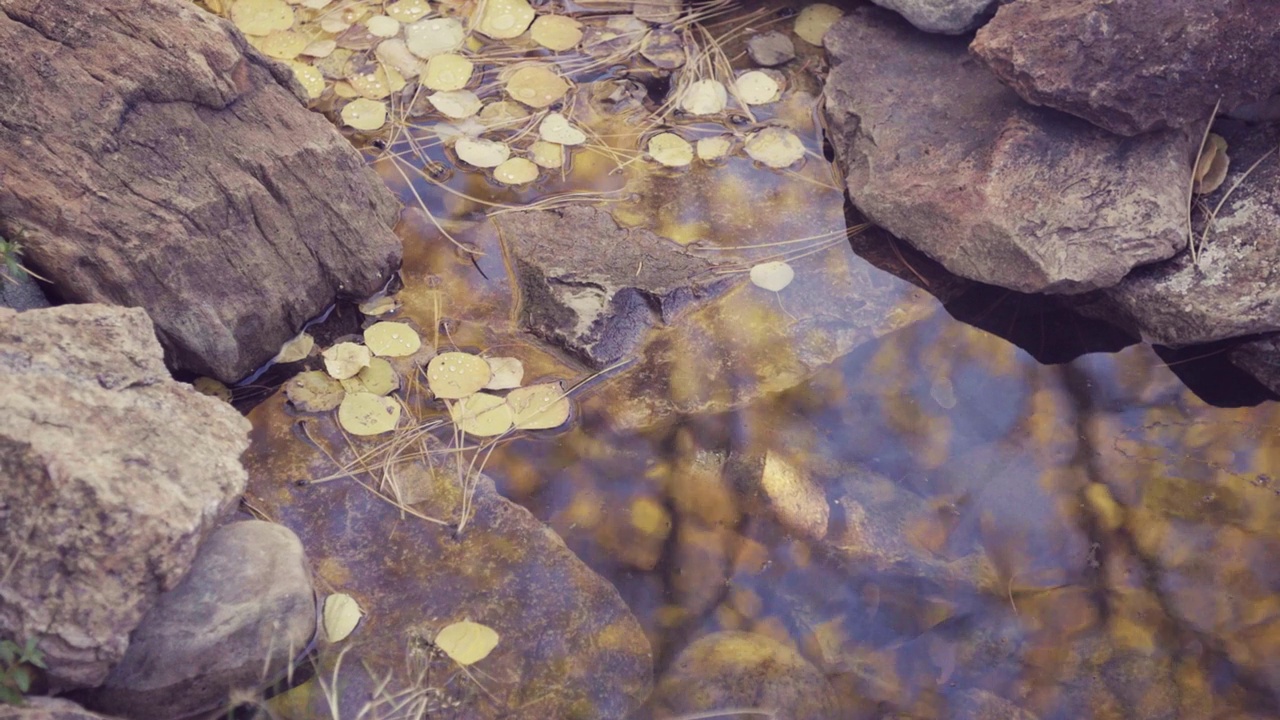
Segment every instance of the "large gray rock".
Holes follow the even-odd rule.
[[[222,708],[236,691],[252,691],[271,685],[283,675],[311,641],[316,628],[316,604],[304,553],[297,535],[281,525],[259,521],[243,521],[223,526],[202,545],[188,575],[177,588],[162,594],[131,637],[126,657],[113,669],[90,703],[93,708],[138,720],[166,720]]]
[[[1021,0],[1005,5],[979,32],[971,48],[995,73],[1028,101],[1070,112],[1116,133],[1132,135],[1165,128],[1203,127],[1219,99],[1226,110],[1267,99],[1280,87],[1280,55],[1274,51],[1280,40],[1280,3],[1243,0],[1071,0]]]
[[[836,151],[846,172],[849,198],[872,221],[924,251],[960,276],[1025,292],[1077,293],[1113,285],[1135,266],[1168,258],[1182,246],[1193,141],[1178,130],[1136,139],[1118,137],[1065,114],[1029,106],[968,55],[964,40],[921,33],[887,11],[865,6],[844,17],[828,32],[825,42],[835,65],[825,90],[825,106]]]
[[[160,592],[175,587],[190,566],[199,542],[242,492],[247,477],[237,458],[247,445],[248,423],[231,407],[170,379],[150,322],[143,310],[91,305],[71,305],[19,313],[0,308],[0,478],[0,579],[0,636],[37,639],[48,665],[52,690],[98,685],[124,656],[129,635]]]
[[[967,32],[977,27],[986,19],[997,4],[998,0],[872,0],[875,4],[898,12],[915,26],[923,31],[948,34],[958,34]]]
[[[304,108],[289,70],[254,51],[235,28],[183,0],[121,0],[105,4],[65,0],[5,0],[0,11],[0,235],[26,231],[26,263],[48,278],[66,300],[143,307],[154,321],[174,367],[231,381],[240,378],[267,360],[338,295],[365,296],[378,290],[400,260],[400,243],[389,227],[397,218],[398,204],[347,141],[323,117]]]
[[[1198,264],[1187,251],[1165,262],[1138,269],[1117,286],[1104,292],[1108,302],[1103,311],[1113,320],[1127,325],[1149,342],[1177,346],[1280,330],[1280,161],[1273,155],[1260,163],[1242,184],[1227,195],[1246,170],[1280,141],[1280,128],[1222,121],[1214,129],[1227,140],[1231,166],[1221,188],[1202,199],[1211,210],[1223,202],[1199,252]],[[1196,221],[1198,243],[1203,232],[1203,216]]]
[[[20,707],[15,707],[0,705],[0,720],[111,720],[111,718],[89,711],[68,700],[49,697],[34,697],[26,699],[26,704]]]

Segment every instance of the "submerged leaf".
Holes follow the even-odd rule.
[[[805,154],[803,143],[793,132],[784,128],[776,127],[768,127],[752,135],[746,142],[745,150],[752,159],[774,169],[786,168],[803,158]]]
[[[454,146],[454,150],[460,159],[469,164],[477,167],[486,168],[496,167],[506,161],[510,156],[510,149],[503,143],[485,139],[473,139],[466,136],[458,139]]]
[[[340,114],[345,124],[358,130],[369,131],[381,128],[386,122],[387,112],[385,104],[377,100],[366,98],[359,98],[352,101],[345,106]]]
[[[721,158],[728,154],[732,148],[732,142],[730,138],[726,136],[716,136],[714,137],[699,139],[696,144],[696,153],[699,158],[703,160],[713,160]]]
[[[484,387],[491,379],[491,370],[489,364],[482,358],[468,353],[458,352],[446,352],[432,358],[427,367],[427,376],[428,386],[435,397],[442,399],[459,399],[475,393]]]
[[[506,401],[514,411],[514,424],[516,428],[529,430],[557,428],[568,420],[571,406],[560,382],[551,382],[515,389],[508,395]]]
[[[735,89],[738,97],[745,103],[749,105],[757,105],[771,103],[778,99],[780,88],[777,82],[771,76],[761,71],[749,71],[738,77],[735,83]]]
[[[442,651],[461,666],[469,666],[487,657],[499,642],[499,634],[487,626],[466,620],[448,625],[439,632],[433,642]]]
[[[479,437],[492,437],[501,435],[511,429],[514,422],[514,412],[503,398],[483,392],[477,392],[460,400],[451,407],[451,418],[458,429],[467,434]]]
[[[551,169],[560,169],[564,165],[565,157],[565,151],[562,145],[542,140],[537,140],[530,147],[530,154],[533,162],[540,167]]]
[[[340,383],[323,371],[315,370],[300,373],[284,384],[285,395],[294,408],[302,412],[327,412],[339,406],[346,392]]]
[[[710,79],[704,79],[692,83],[686,88],[679,101],[681,109],[692,115],[710,115],[722,112],[726,108],[728,94],[724,85],[718,81]]]
[[[775,261],[757,264],[750,269],[750,278],[753,284],[764,289],[775,292],[781,291],[791,283],[795,274],[793,268],[787,263],[780,261]]]
[[[338,408],[338,420],[343,429],[354,435],[361,436],[375,435],[395,430],[400,416],[400,405],[395,399],[378,395],[368,392],[355,392],[346,394]]]
[[[673,167],[681,167],[689,165],[693,158],[693,148],[686,140],[672,133],[662,133],[650,139],[648,143],[648,152],[653,159],[664,166]]]
[[[530,65],[517,70],[506,80],[506,91],[514,99],[530,107],[538,109],[546,108],[562,99],[570,88],[569,83],[556,73],[543,65]]]
[[[821,46],[825,35],[832,25],[843,16],[843,11],[831,5],[822,3],[815,3],[804,8],[797,16],[794,27],[796,35],[812,45]]]
[[[542,121],[539,126],[539,136],[545,141],[563,145],[579,145],[586,141],[586,134],[570,124],[563,114],[557,113],[549,113]]]
[[[193,382],[193,386],[196,391],[204,395],[215,397],[229,403],[232,401],[232,394],[229,388],[221,382],[213,378],[207,377],[199,377]]]
[[[326,597],[323,604],[322,622],[325,636],[330,643],[340,642],[351,634],[363,616],[362,612],[354,598],[344,593],[334,593]]]
[[[472,116],[481,108],[481,102],[474,92],[466,90],[436,92],[428,96],[428,101],[442,114],[453,119],[464,119]]]

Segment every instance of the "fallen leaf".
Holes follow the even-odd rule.
[[[308,44],[307,39],[302,34],[289,30],[285,30],[272,33],[264,38],[258,47],[265,54],[269,57],[282,60],[290,60],[301,54]]]
[[[391,93],[396,92],[403,88],[406,84],[404,78],[392,67],[380,67],[369,73],[359,73],[351,75],[347,80],[360,96],[373,100],[381,100],[387,98]]]
[[[530,107],[538,109],[546,108],[562,99],[570,87],[568,82],[555,72],[542,65],[529,65],[518,69],[507,78],[505,87],[508,94],[514,99]]]
[[[749,105],[760,105],[774,102],[778,99],[780,87],[774,79],[764,72],[758,71],[749,71],[738,77],[735,83],[736,94],[743,102]]]
[[[731,139],[725,136],[716,136],[714,137],[699,139],[696,144],[696,153],[699,158],[703,160],[713,160],[721,158],[728,154],[732,148],[732,143]]]
[[[514,422],[514,412],[503,398],[488,393],[478,392],[465,397],[450,407],[451,417],[456,427],[464,433],[479,437],[492,437],[501,435],[511,429]]]
[[[820,538],[826,535],[830,510],[824,492],[807,475],[780,456],[767,452],[761,479],[762,486],[781,522],[792,529]]]
[[[229,388],[223,383],[213,378],[207,377],[199,377],[193,383],[194,389],[201,394],[217,398],[229,403],[232,401],[232,394]]]
[[[494,168],[493,173],[494,179],[500,183],[507,185],[517,185],[529,183],[537,179],[539,172],[537,166],[528,159],[518,158],[511,158]]]
[[[432,358],[427,367],[428,386],[435,397],[442,399],[458,399],[472,394],[483,388],[491,380],[491,370],[489,364],[482,358],[468,353],[458,352],[446,352]]]
[[[353,597],[343,593],[335,593],[327,596],[323,604],[322,622],[325,635],[330,643],[340,642],[349,636],[364,615]]]
[[[804,7],[796,18],[794,29],[796,35],[812,45],[821,46],[825,35],[832,25],[843,16],[843,11],[831,5],[821,3],[817,3]]]
[[[506,401],[514,411],[514,426],[518,429],[534,430],[556,428],[568,420],[571,406],[560,382],[552,382],[514,389],[507,397]]]
[[[385,124],[387,113],[385,104],[380,101],[367,98],[360,98],[351,101],[343,108],[341,115],[343,122],[347,125],[356,129],[366,131],[377,130]]]
[[[421,340],[417,332],[410,326],[404,323],[383,321],[376,323],[363,331],[364,343],[374,355],[388,357],[399,357],[411,355],[421,347]]]
[[[356,376],[340,381],[344,390],[351,393],[365,392],[381,396],[389,395],[400,387],[400,379],[390,362],[384,358],[374,357],[371,361],[369,366],[362,369]]]
[[[384,11],[386,15],[402,23],[412,23],[422,18],[430,12],[429,3],[425,0],[399,0],[385,7]]]
[[[672,70],[683,66],[687,59],[687,50],[682,36],[673,30],[662,28],[656,28],[646,33],[640,47],[640,53],[656,67],[668,70]]]
[[[284,344],[275,357],[273,362],[282,364],[300,361],[309,356],[314,348],[315,343],[314,338],[305,332],[303,332]]]
[[[326,412],[338,407],[346,393],[341,383],[322,371],[316,370],[303,372],[290,379],[284,386],[285,395],[294,408],[302,412]]]
[[[476,27],[477,31],[493,39],[509,39],[517,37],[530,27],[536,13],[526,0],[486,0],[482,14]]]
[[[499,634],[488,626],[466,620],[448,625],[439,632],[433,641],[436,646],[461,666],[469,666],[487,657],[497,645],[499,641]]]
[[[472,75],[474,67],[470,61],[459,55],[451,53],[442,53],[431,57],[428,61],[422,83],[429,89],[437,91],[451,91],[464,89]]]
[[[510,357],[485,358],[491,369],[491,378],[483,389],[498,390],[518,388],[523,380],[524,370],[523,364],[518,358]]]
[[[350,342],[343,342],[335,345],[323,351],[322,355],[326,369],[333,378],[339,380],[351,377],[358,373],[360,369],[368,366],[371,356],[370,350],[365,346]]]
[[[1229,165],[1229,157],[1226,152],[1227,144],[1226,139],[1215,133],[1209,133],[1194,172],[1194,192],[1198,194],[1210,194],[1219,188],[1225,179]]]
[[[362,314],[373,316],[380,316],[396,310],[400,307],[399,303],[394,297],[385,295],[380,295],[371,298],[359,304],[358,308]]]
[[[395,37],[400,31],[400,21],[387,15],[375,15],[364,20],[364,25],[370,34],[376,37],[385,38]]]
[[[293,25],[294,17],[292,8],[282,0],[238,0],[231,6],[230,15],[231,22],[246,35],[265,36],[277,31],[287,30]]]
[[[533,162],[541,168],[558,169],[564,165],[565,157],[565,151],[562,145],[541,140],[537,140],[530,147],[530,155]]]
[[[289,65],[295,77],[307,93],[308,98],[313,99],[319,98],[323,93],[326,84],[322,73],[314,67],[300,62],[290,62]]]
[[[338,411],[338,421],[342,428],[353,435],[362,436],[376,435],[392,431],[397,426],[400,415],[400,404],[394,399],[367,392],[346,393],[339,406]]]
[[[488,104],[481,110],[478,116],[480,121],[490,128],[496,128],[507,127],[519,123],[529,116],[529,110],[522,105],[512,101],[504,100]]]
[[[792,131],[778,127],[768,127],[752,135],[745,144],[745,150],[752,159],[774,169],[787,168],[804,157],[805,149],[800,139]]]
[[[542,121],[539,126],[539,136],[545,141],[563,145],[579,145],[586,141],[586,134],[570,124],[566,117],[559,113],[549,113]]]
[[[541,15],[533,21],[530,31],[531,37],[534,42],[553,51],[564,51],[574,48],[581,40],[583,35],[581,23],[570,17],[562,15]]]
[[[475,114],[481,108],[481,102],[474,92],[466,90],[436,92],[428,96],[428,101],[439,111],[446,116],[455,119],[465,119]]]
[[[793,268],[787,263],[780,261],[774,261],[757,264],[750,269],[750,278],[753,284],[764,289],[775,292],[781,291],[791,283],[795,274]]]
[[[405,78],[415,78],[421,73],[422,61],[408,49],[403,40],[394,38],[381,42],[375,49],[375,57],[387,67],[393,68]]]
[[[722,112],[726,108],[728,94],[724,85],[718,81],[710,79],[694,81],[685,90],[680,99],[679,104],[682,110],[693,115],[710,115]]]
[[[689,165],[693,158],[693,147],[684,139],[672,133],[662,133],[651,138],[648,143],[648,152],[653,159],[664,166],[673,167],[681,167]]]
[[[336,41],[332,39],[321,39],[309,43],[304,49],[301,54],[313,58],[323,58],[327,57],[337,49]]]
[[[476,167],[487,168],[498,167],[510,157],[510,149],[503,143],[485,139],[473,139],[466,136],[458,139],[454,145],[454,150],[458,157],[465,162]]]
[[[461,47],[466,36],[465,30],[461,22],[453,18],[431,18],[415,22],[405,27],[405,44],[411,52],[421,58],[426,59],[439,54],[452,52]]]

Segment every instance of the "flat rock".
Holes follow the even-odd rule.
[[[792,720],[827,720],[838,716],[835,694],[822,673],[795,650],[768,636],[749,632],[723,631],[700,638],[684,649],[655,689],[652,705],[656,717],[669,717],[723,711],[714,717],[753,717],[767,714]],[[737,708],[738,713],[722,712]]]
[[[1050,3],[1021,0],[1004,5],[976,36],[971,50],[1028,102],[1064,110],[1121,135],[1133,135],[1166,128],[1203,128],[1219,99],[1226,110],[1267,99],[1280,85],[1280,59],[1274,49],[1280,41],[1280,4],[1242,0],[1176,0],[1154,3],[1143,0],[1068,0]]]
[[[338,296],[364,297],[378,290],[400,260],[400,243],[391,230],[399,206],[358,153],[323,117],[304,108],[290,70],[254,51],[231,25],[182,0],[127,0],[107,6],[70,0],[10,0],[0,8],[0,168],[0,234],[26,231],[26,263],[51,281],[65,299],[144,308],[153,319],[173,367],[232,382],[262,364]]]
[[[1108,301],[1102,311],[1116,321],[1127,325],[1149,342],[1177,346],[1280,330],[1280,160],[1274,154],[1263,160],[1233,192],[1229,191],[1264,153],[1272,152],[1280,138],[1280,128],[1273,126],[1251,126],[1237,122],[1219,121],[1214,130],[1227,140],[1231,164],[1221,188],[1202,199],[1209,209],[1220,207],[1199,253],[1198,264],[1187,251],[1166,262],[1140,268],[1104,294]],[[1204,218],[1195,219],[1197,243],[1204,232]]]
[[[20,707],[0,705],[0,720],[112,720],[111,718],[90,711],[69,700],[49,697],[31,697],[26,699],[26,704]]]
[[[960,34],[973,30],[989,17],[999,0],[872,0],[875,4],[899,13],[918,29],[928,32],[947,34]]]
[[[671,322],[695,302],[719,294],[729,283],[709,273],[714,267],[710,260],[693,255],[676,243],[648,230],[621,228],[607,210],[591,206],[573,205],[559,210],[513,212],[495,216],[494,221],[513,262],[521,295],[520,323],[526,330],[550,343],[563,348],[593,368],[603,368],[633,352],[650,328]]]
[[[264,521],[241,521],[220,527],[200,548],[189,573],[177,587],[161,595],[131,637],[124,659],[114,667],[90,703],[94,708],[138,720],[165,720],[223,708],[235,691],[252,691],[275,683],[310,644],[316,628],[316,604],[305,556],[299,538],[286,527]]]
[[[124,656],[131,633],[160,592],[175,587],[191,565],[200,541],[242,492],[247,475],[237,460],[247,444],[248,423],[230,406],[170,379],[151,323],[143,310],[93,305],[70,305],[18,313],[0,308],[0,478],[0,566],[10,568],[0,582],[0,635],[36,639],[46,658],[52,691],[97,685]]]
[[[626,718],[648,697],[652,684],[652,658],[648,638],[615,589],[578,559],[555,533],[523,508],[499,496],[488,477],[476,474],[465,527],[458,533],[463,495],[457,470],[434,441],[427,444],[431,465],[407,459],[393,464],[386,481],[348,477],[300,486],[295,481],[334,473],[328,453],[346,463],[355,457],[331,415],[298,420],[286,412],[283,395],[275,395],[250,414],[261,433],[245,457],[250,474],[249,502],[297,532],[317,572],[317,585],[353,596],[366,616],[347,639],[321,648],[319,678],[343,688],[335,716],[356,717],[362,709],[372,717],[389,715],[395,693],[422,692],[428,712],[482,720],[490,718]],[[473,681],[432,644],[441,628],[466,618],[496,630],[500,639],[491,654],[468,668]],[[331,714],[325,697],[314,680],[281,698],[275,717],[302,720]],[[321,449],[299,438],[306,435]]]
[[[921,33],[887,11],[863,6],[843,18],[828,32],[825,42],[835,64],[825,90],[825,107],[837,155],[846,173],[849,199],[872,221],[932,256],[956,275],[1025,292],[1076,293],[1113,285],[1135,266],[1168,258],[1183,246],[1192,141],[1178,130],[1137,138],[1121,138],[1064,113],[1029,106],[968,55],[963,39]]]

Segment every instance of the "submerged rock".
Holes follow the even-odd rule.
[[[75,0],[13,0],[0,9],[0,163],[6,173],[0,192],[0,233],[26,232],[24,260],[72,302],[99,302],[144,308],[154,321],[172,366],[232,382],[266,361],[338,295],[364,297],[378,290],[400,261],[400,243],[389,227],[397,218],[398,204],[349,143],[321,116],[303,107],[290,69],[257,53],[231,25],[182,0],[127,0],[107,6]]]
[[[261,521],[243,521],[221,527],[201,547],[189,573],[175,589],[162,594],[130,638],[130,646],[123,660],[113,668],[102,687],[93,693],[92,707],[138,720],[165,720],[223,708],[235,691],[253,690],[273,684],[310,643],[316,628],[316,606],[305,556],[298,536],[283,526]]]
[[[978,33],[971,50],[1027,101],[1069,112],[1123,136],[1170,128],[1202,128],[1220,99],[1222,111],[1267,99],[1280,87],[1280,58],[1274,50],[1280,39],[1280,4],[1239,0],[1176,0],[1154,3],[1143,0],[1061,0],[1050,3],[1022,0],[1006,4]]]
[[[825,91],[825,106],[838,156],[846,173],[849,198],[869,219],[926,252],[957,275],[1025,292],[1078,293],[1113,285],[1135,266],[1171,257],[1183,244],[1192,141],[1184,132],[1170,131],[1137,139],[1120,138],[1063,113],[1031,107],[968,56],[964,40],[920,33],[886,11],[861,7],[838,22],[825,37],[835,65]]]
[[[997,4],[999,0],[873,0],[877,5],[897,12],[919,29],[928,32],[948,34],[961,34],[974,29],[986,19]]]
[[[0,309],[0,511],[0,567],[8,568],[0,580],[0,636],[37,639],[47,663],[52,690],[98,685],[125,653],[129,635],[158,594],[177,585],[191,564],[199,542],[243,490],[246,476],[237,459],[247,444],[248,423],[228,405],[170,379],[150,322],[142,310],[82,304],[19,313]]]

